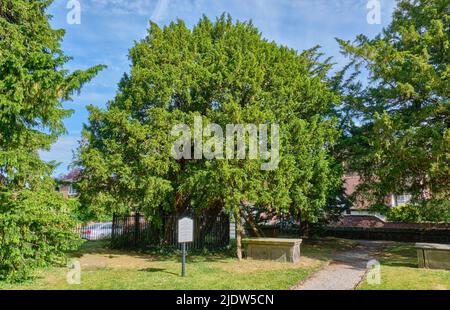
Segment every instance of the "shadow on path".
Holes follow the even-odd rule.
[[[353,290],[361,281],[365,275],[367,270],[367,263],[375,257],[375,254],[387,246],[394,244],[394,242],[384,241],[372,241],[360,240],[354,249],[336,253],[333,257],[332,262],[324,268],[315,273],[310,277],[291,288],[297,290]]]

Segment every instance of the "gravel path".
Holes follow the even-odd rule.
[[[358,241],[358,246],[352,250],[336,253],[333,258],[333,260],[329,265],[315,273],[309,278],[292,288],[296,290],[353,290],[361,281],[366,273],[367,263],[373,258],[373,254],[378,250],[392,243],[388,242],[372,241]]]

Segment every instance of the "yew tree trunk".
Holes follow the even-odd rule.
[[[237,257],[239,261],[242,260],[243,257],[242,252],[242,242],[243,228],[241,216],[239,211],[236,211],[234,215],[235,219],[236,231],[236,241],[237,249],[236,251]]]

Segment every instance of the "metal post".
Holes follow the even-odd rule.
[[[182,276],[183,278],[186,274],[185,266],[186,262],[186,244],[184,241],[182,244]]]
[[[138,245],[138,240],[140,229],[139,224],[140,226],[140,214],[137,210],[135,213],[134,220],[134,246],[137,247]]]

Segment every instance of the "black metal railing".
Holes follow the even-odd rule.
[[[112,248],[143,248],[159,246],[166,246],[181,249],[181,244],[178,243],[178,220],[182,217],[178,216],[164,216],[159,223],[149,221],[141,214],[137,213],[130,216],[114,216],[112,224],[111,241]],[[208,216],[198,215],[190,216],[194,222],[194,238],[193,242],[187,244],[187,249],[195,249],[197,250],[206,249],[210,250],[223,248],[229,245],[230,237],[230,219],[228,214],[222,213],[217,216]]]

